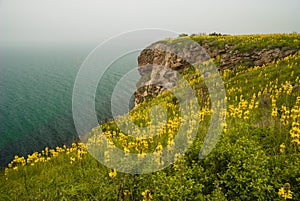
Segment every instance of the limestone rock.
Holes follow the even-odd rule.
[[[164,42],[158,42],[143,50],[139,56],[138,59],[139,72],[142,77],[140,81],[136,84],[138,89],[135,94],[135,103],[138,104],[143,101],[148,97],[155,97],[160,93],[175,85],[178,80],[178,76],[176,72],[184,70],[190,66],[193,63],[206,61],[211,58],[215,58],[219,56],[219,68],[221,71],[228,68],[233,69],[242,64],[242,65],[250,67],[257,66],[261,66],[269,63],[276,59],[280,59],[292,54],[295,54],[298,50],[287,47],[280,47],[267,48],[259,50],[255,49],[241,52],[235,49],[235,44],[225,44],[223,48],[219,47],[216,41],[207,41],[203,40],[199,45],[192,43],[185,47],[184,44],[177,43],[178,46],[183,45],[183,48],[179,51],[173,46]]]

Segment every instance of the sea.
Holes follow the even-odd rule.
[[[0,167],[5,167],[12,160],[15,155],[26,156],[36,151],[40,151],[46,147],[55,148],[56,146],[69,145],[73,142],[78,140],[80,135],[75,128],[72,112],[72,99],[73,89],[76,77],[84,61],[97,44],[31,44],[29,45],[0,45]],[[114,86],[123,77],[126,72],[137,66],[137,57],[140,52],[134,52],[130,56],[113,63],[111,67],[100,80],[97,86],[97,91],[95,99],[95,106],[97,117],[99,124],[104,122],[112,118],[111,105],[111,98]]]

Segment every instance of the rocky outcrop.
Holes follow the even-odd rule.
[[[212,58],[219,56],[219,66],[220,70],[228,68],[234,68],[240,65],[248,66],[250,67],[257,66],[261,66],[264,64],[270,63],[276,59],[280,59],[292,54],[294,54],[299,50],[288,47],[276,47],[269,49],[266,48],[261,50],[251,49],[253,50],[243,51],[235,50],[235,44],[225,44],[223,48],[218,47],[215,42],[203,41],[200,45],[206,50],[208,55]]]
[[[233,51],[225,52],[226,53],[220,55],[220,69],[233,68],[239,65],[245,65],[250,67],[257,66],[262,66],[263,64],[267,64],[272,62],[274,60],[283,58],[291,54],[293,54],[297,52],[297,50],[293,49],[276,48],[274,49],[269,49],[271,50],[264,49],[260,51],[254,51],[250,53],[242,53],[238,51],[232,52]],[[215,55],[211,55],[212,57]]]
[[[178,42],[175,46],[162,41],[154,44],[143,50],[139,56],[138,59],[139,72],[142,77],[140,81],[137,84],[137,90],[135,94],[135,103],[136,105],[142,102],[149,97],[155,97],[160,93],[175,85],[178,79],[178,75],[176,72],[184,70],[194,63],[206,61],[214,57],[218,63],[218,67],[220,71],[228,68],[233,69],[240,65],[249,66],[249,67],[258,66],[269,63],[276,59],[280,59],[292,54],[295,54],[298,50],[287,47],[277,47],[269,49],[243,51],[236,50],[234,44],[226,44],[221,49],[215,42],[203,41],[199,44],[192,43],[188,43],[188,45],[183,45]],[[181,50],[178,50],[177,46],[181,46]]]
[[[135,94],[135,103],[136,105],[143,101],[149,97],[156,97],[160,93],[175,86],[178,80],[178,71],[183,70],[187,68],[192,64],[201,63],[210,59],[209,55],[206,52],[201,46],[194,42],[184,41],[183,40],[182,44],[156,43],[147,48],[143,50],[138,58],[139,74],[140,72],[141,78],[137,85],[137,90]]]

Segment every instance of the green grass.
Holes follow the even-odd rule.
[[[258,51],[264,49],[282,48],[283,47],[293,49],[300,49],[300,34],[294,33],[289,34],[268,34],[262,35],[258,34],[254,35],[246,35],[232,36],[228,35],[222,36],[191,36],[190,38],[200,44],[207,43],[212,47],[210,48],[215,48],[224,49],[225,45],[229,45],[234,46],[233,51],[237,50],[241,52],[249,53],[249,51],[253,52],[254,50]]]
[[[292,192],[293,200],[300,200],[300,160],[300,145],[293,144],[290,132],[293,127],[292,122],[300,122],[300,115],[294,119],[289,115],[287,124],[283,124],[282,117],[284,111],[281,106],[287,106],[289,110],[297,108],[297,98],[300,94],[299,80],[300,74],[300,56],[293,56],[257,69],[253,68],[241,67],[236,71],[226,71],[223,78],[227,94],[228,113],[224,130],[215,148],[205,159],[201,160],[198,157],[210,120],[209,112],[200,124],[196,139],[184,155],[172,165],[160,171],[140,175],[117,172],[116,178],[108,176],[111,170],[96,160],[88,153],[84,153],[81,161],[78,156],[83,149],[78,146],[73,150],[65,148],[59,151],[57,157],[51,156],[48,162],[36,162],[23,166],[19,164],[7,169],[8,174],[4,175],[4,171],[1,172],[0,181],[0,200],[148,200],[146,195],[141,194],[149,189],[151,200],[283,200],[283,197],[278,195],[278,190],[284,187]],[[155,105],[163,105],[167,111],[169,121],[175,122],[180,115],[178,102],[170,92],[165,92],[157,97],[146,101],[132,111],[130,117],[136,125],[147,126],[149,122],[148,110]],[[209,105],[209,96],[201,75],[191,68],[182,73],[197,93],[199,103],[202,108]],[[121,139],[122,134],[114,121],[100,126],[107,136],[120,148],[126,147]],[[153,138],[153,143],[148,139],[149,148],[141,148],[145,152],[153,152],[157,147],[159,142],[166,147],[169,137],[177,131],[167,127],[162,136]],[[283,89],[276,99],[277,116],[272,118],[272,100],[276,95],[276,89],[283,88],[289,83],[293,86],[291,93]],[[274,46],[287,44],[279,38],[265,42]],[[236,39],[231,39],[226,43],[241,41],[246,45],[248,41],[241,36]],[[240,117],[236,116],[231,112],[230,107],[241,113]],[[127,137],[126,142],[138,143],[136,139]],[[129,147],[130,151],[138,153],[135,147]],[[91,132],[90,136],[96,134],[100,127]],[[254,100],[254,107],[250,110],[251,100]],[[36,158],[46,158],[45,153]],[[280,152],[280,147],[284,144],[285,149]],[[291,35],[288,41],[295,40]],[[19,170],[12,170],[17,166]],[[257,98],[252,98],[254,93]],[[71,158],[76,159],[72,163]],[[246,102],[246,106],[241,105]]]

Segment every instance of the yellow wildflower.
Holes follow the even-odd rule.
[[[159,152],[160,151],[163,149],[163,145],[162,147],[161,143],[158,143],[157,147],[156,147],[155,151]]]
[[[115,169],[111,169],[109,173],[109,177],[112,177],[110,178],[115,179],[117,175],[117,171]]]
[[[290,185],[289,183],[285,183],[284,186],[279,189],[278,194],[278,195],[282,197],[286,200],[287,199],[292,199],[292,193],[290,189]]]
[[[70,157],[70,164],[73,164],[75,161],[76,160],[75,157]]]
[[[152,198],[151,191],[147,189],[143,192],[142,191],[143,201],[148,201],[152,200],[153,196]]]
[[[285,144],[283,142],[280,146],[280,151],[282,154],[285,150]]]
[[[132,194],[131,193],[129,190],[124,190],[123,195],[124,193],[125,198],[126,197]]]

